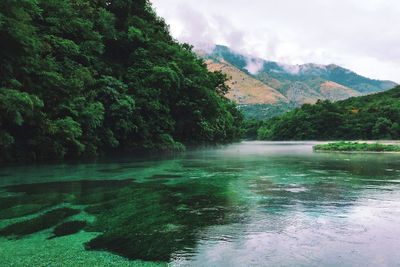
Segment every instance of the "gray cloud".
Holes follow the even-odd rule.
[[[203,46],[213,44],[224,44],[242,53],[288,64],[299,64],[311,62],[321,64],[327,64],[334,63],[351,69],[359,73],[373,78],[390,79],[400,82],[400,35],[397,28],[400,23],[400,1],[396,0],[289,0],[175,0],[151,0],[158,12],[171,26],[171,32],[179,41],[191,43],[196,46]]]

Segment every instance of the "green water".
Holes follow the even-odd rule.
[[[4,166],[0,168],[0,266],[145,266],[162,265],[183,266],[400,266],[400,154],[360,154],[312,153],[312,142],[300,143],[243,142],[239,144],[213,149],[191,151],[179,156],[166,158],[126,159],[86,164],[63,164],[16,166]]]

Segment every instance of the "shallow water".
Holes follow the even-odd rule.
[[[191,151],[173,158],[132,160],[126,159],[87,164],[61,164],[0,167],[0,266],[118,266],[162,265],[168,263],[173,266],[400,266],[400,154],[360,154],[312,153],[312,142],[245,142],[215,149]],[[65,232],[64,222],[79,221],[69,224]],[[76,225],[77,229],[72,229],[69,225]]]

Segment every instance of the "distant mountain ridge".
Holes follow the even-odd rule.
[[[228,75],[229,80],[228,83],[231,89],[227,94],[227,97],[233,100],[239,104],[275,104],[281,102],[290,102],[287,98],[275,89],[264,83],[240,69],[222,59],[217,62],[212,60],[207,60],[206,63],[210,71],[220,71]]]
[[[360,75],[352,71],[334,64],[326,65],[322,65],[311,63],[299,65],[290,65],[249,56],[243,55],[233,51],[229,47],[218,45],[207,52],[201,51],[198,54],[207,60],[207,64],[210,70],[219,70],[225,73],[230,79],[227,84],[232,88],[227,97],[241,105],[262,105],[263,109],[267,105],[287,105],[287,103],[291,103],[290,107],[297,106],[307,103],[315,103],[318,99],[335,101],[349,98],[388,90],[394,88],[397,84],[391,81],[386,81],[371,79]],[[255,84],[254,80],[257,80],[263,84],[257,83],[258,90],[251,89],[252,84]]]

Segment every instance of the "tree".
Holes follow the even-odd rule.
[[[379,117],[376,122],[372,130],[372,134],[374,135],[374,138],[381,139],[389,139],[391,138],[391,134],[392,124],[391,120],[386,118],[380,117]]]
[[[190,45],[177,43],[170,35],[164,20],[158,17],[147,0],[49,0],[5,0],[0,3],[0,88],[8,88],[0,90],[0,160],[71,158],[93,156],[142,149],[182,149],[184,144],[225,143],[238,138],[241,133],[240,126],[242,118],[235,105],[223,97],[228,89],[225,84],[226,77],[220,73],[209,72],[203,61],[194,54]]]
[[[319,101],[314,105],[306,104],[301,107],[282,115],[266,121],[262,123],[258,132],[258,138],[272,140],[329,140],[346,139],[350,140],[357,139],[382,139],[399,138],[400,134],[400,107],[399,103],[400,93],[400,86],[385,92],[367,96],[350,98],[350,99],[333,103],[326,101]]]

